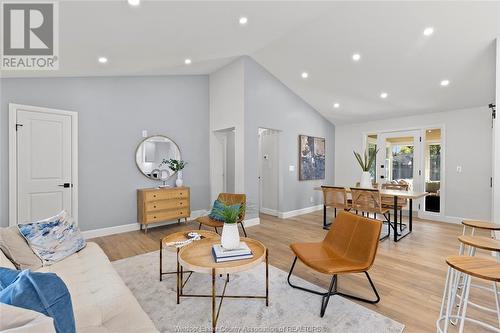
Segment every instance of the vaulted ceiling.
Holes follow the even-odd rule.
[[[140,6],[134,8],[124,1],[60,1],[59,15],[60,29],[60,70],[56,72],[2,72],[2,77],[150,75],[172,75],[209,74],[242,55],[248,54],[333,123],[355,122],[486,105],[494,100],[495,80],[495,38],[500,37],[500,2],[400,2],[252,1],[219,2],[207,1],[142,1]],[[424,37],[423,30],[433,26],[434,34]],[[108,58],[107,64],[100,64],[97,60],[101,55]],[[243,15],[249,19],[243,27],[238,21]],[[359,62],[352,59],[353,53],[361,54]],[[449,80],[449,86],[440,86],[441,80]],[[379,96],[385,91],[389,96],[383,99]],[[191,64],[184,65],[185,58],[191,59]],[[302,78],[303,71],[308,73],[307,79]]]

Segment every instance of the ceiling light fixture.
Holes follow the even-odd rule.
[[[239,24],[242,25],[246,25],[248,22],[248,18],[246,17],[240,17],[239,20]]]
[[[139,0],[128,0],[128,4],[131,6],[137,7],[138,6],[139,6],[141,1]]]
[[[338,103],[334,103],[333,106],[335,108],[339,108],[340,106],[340,104]]]
[[[388,97],[388,93],[384,92],[383,92],[380,94],[380,98],[385,99]]]
[[[191,59],[187,58],[184,60],[184,62],[186,65],[190,65],[192,63]]]
[[[98,60],[99,63],[104,64],[108,62],[108,59],[105,57],[99,57]]]
[[[424,36],[431,36],[434,32],[434,28],[432,27],[429,27],[425,28],[423,32]]]
[[[440,83],[441,86],[448,86],[450,83],[450,81],[446,79],[444,81],[443,79]]]
[[[307,72],[302,72],[301,76],[303,79],[307,79],[309,75]]]
[[[357,61],[356,62],[360,60],[361,59],[361,55],[358,53],[356,53],[352,55],[352,56],[353,61]]]

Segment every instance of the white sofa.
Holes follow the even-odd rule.
[[[38,269],[39,272],[52,272],[57,274],[65,283],[70,291],[75,318],[77,331],[79,333],[138,332],[143,333],[158,332],[150,319],[141,307],[131,292],[114,269],[107,257],[98,245],[92,242],[88,242],[86,247],[79,252],[55,264]],[[4,264],[6,258],[0,261],[1,266],[9,266]],[[0,257],[4,254],[0,252]]]

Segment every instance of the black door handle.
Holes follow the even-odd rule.
[[[69,183],[63,183],[65,184],[60,184],[57,186],[67,188],[73,187],[73,184]]]

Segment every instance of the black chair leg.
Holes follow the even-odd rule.
[[[240,223],[241,226],[245,237],[247,237],[247,234],[243,224],[243,222]]]
[[[217,227],[214,227],[216,233],[219,234]]]
[[[329,302],[330,296],[335,294],[336,288],[337,279],[337,275],[334,275],[331,280],[331,282],[327,293],[322,298],[320,314],[320,317],[324,317],[325,312]]]
[[[403,229],[403,225],[402,212],[402,207],[400,210],[400,220],[399,218],[400,226],[400,231],[401,233]]]
[[[335,295],[340,295],[349,298],[373,304],[380,302],[380,297],[376,288],[368,273],[369,272],[364,272],[376,297],[375,300],[366,299],[356,296],[339,292],[337,290],[338,284],[338,280],[337,275],[333,275],[329,288],[327,292],[321,292],[314,290],[295,285],[291,283],[290,278],[291,277],[298,258],[296,256],[293,262],[288,275],[287,280],[288,284],[293,288],[297,289],[318,295],[322,296],[322,300],[320,316],[323,317],[329,301],[330,296]]]

